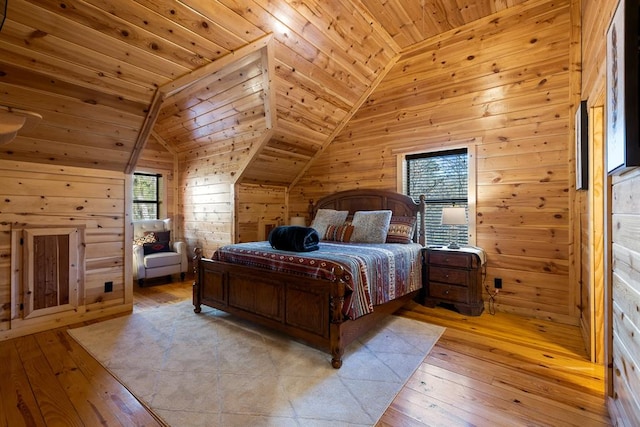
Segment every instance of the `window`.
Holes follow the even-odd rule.
[[[133,220],[148,219],[158,219],[160,207],[160,187],[161,175],[155,174],[134,173],[133,186]]]
[[[441,224],[442,212],[443,207],[465,207],[468,219],[469,209],[468,187],[469,177],[469,170],[467,148],[462,149],[416,154],[406,156],[406,193],[417,201],[421,195],[425,195],[426,211],[426,242],[431,245],[444,245],[454,240],[459,244],[468,244],[468,224],[451,226]]]

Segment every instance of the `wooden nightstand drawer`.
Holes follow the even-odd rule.
[[[425,248],[423,254],[424,267],[423,271],[424,289],[424,304],[433,308],[436,304],[444,303],[452,306],[461,313],[475,316],[481,314],[484,308],[482,297],[482,269],[485,258],[483,250],[476,248],[467,248],[463,250],[454,250],[442,248]]]
[[[431,282],[429,288],[429,297],[436,298],[453,302],[462,303],[468,303],[468,290],[464,287],[435,283]]]
[[[472,264],[472,258],[466,253],[462,253],[439,251],[431,251],[429,254],[429,264],[432,265],[437,264],[452,267],[470,268]]]
[[[429,276],[428,278],[429,282],[441,282],[451,284],[466,286],[468,279],[468,271],[466,270],[446,268],[447,267],[430,266],[428,272]]]

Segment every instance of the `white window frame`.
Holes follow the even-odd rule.
[[[426,146],[422,149],[412,151],[400,152],[394,152],[397,160],[397,191],[403,194],[407,194],[407,157],[411,155],[442,152],[451,150],[462,149],[466,149],[468,158],[468,186],[467,190],[468,202],[468,245],[476,246],[476,221],[477,213],[476,209],[477,193],[477,167],[476,163],[477,153],[477,144],[466,141],[461,143],[451,142],[436,145]]]

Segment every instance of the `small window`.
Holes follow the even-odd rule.
[[[158,219],[160,207],[160,185],[161,175],[155,174],[134,173],[133,186],[133,220],[150,219]]]
[[[406,175],[407,194],[417,200],[421,194],[425,196],[426,211],[425,224],[427,245],[445,245],[455,240],[459,244],[468,244],[468,183],[469,173],[467,148],[453,150],[424,153],[405,156],[407,177]],[[461,207],[465,208],[467,224],[459,225],[441,225],[443,207]]]

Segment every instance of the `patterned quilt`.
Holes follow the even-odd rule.
[[[346,273],[344,278],[349,291],[345,300],[344,315],[351,320],[373,311],[374,306],[390,301],[420,288],[422,267],[421,258],[421,244],[383,244],[320,242],[318,251],[310,252],[290,252],[273,249],[267,241],[229,245],[219,248],[214,254],[212,259],[225,262],[263,268],[295,275],[331,280],[335,279],[334,268],[340,265]]]

